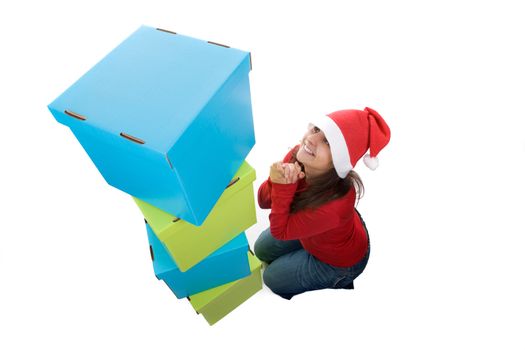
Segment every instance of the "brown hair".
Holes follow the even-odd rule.
[[[353,188],[355,188],[357,201],[364,195],[364,186],[359,176],[355,171],[351,170],[344,179],[340,178],[334,168],[332,168],[323,174],[312,179],[307,180],[308,185],[306,189],[301,191],[297,191],[290,206],[290,214],[308,208],[313,209],[318,207],[327,202],[343,197]],[[297,149],[292,154],[291,163],[297,161],[304,172],[304,165],[296,160]]]

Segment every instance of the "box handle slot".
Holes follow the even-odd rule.
[[[230,188],[228,187],[232,186],[240,180],[240,177],[237,177],[231,181],[226,188]]]
[[[149,245],[150,254],[151,256],[151,260],[154,261],[154,253],[151,245]]]
[[[175,218],[171,221],[174,223],[178,222],[180,219],[181,218]]]
[[[207,41],[208,43],[219,46],[227,48],[230,48],[230,46],[225,45],[218,43],[210,41]]]
[[[141,144],[145,144],[145,141],[142,140],[136,137],[130,135],[123,132],[121,132],[120,135],[121,136],[131,141]]]
[[[167,154],[165,155],[167,156],[165,156],[168,163],[171,169],[173,169],[173,166]]]
[[[165,29],[157,28],[155,29],[157,30],[168,33],[173,34],[177,35],[176,34],[178,33],[171,31]]]
[[[79,120],[80,120],[84,121],[88,119],[87,118],[77,113],[73,112],[69,110],[65,110],[64,113]]]

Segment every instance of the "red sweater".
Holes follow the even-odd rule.
[[[301,210],[295,213],[290,214],[290,205],[293,200],[295,192],[304,189],[307,185],[304,178],[293,184],[282,184],[274,183],[268,178],[260,187],[258,191],[258,204],[263,209],[272,209],[269,216],[271,234],[278,240],[291,240],[298,239],[306,251],[325,263],[340,267],[348,267],[353,265],[363,258],[368,248],[368,238],[365,230],[354,207],[356,198],[356,193],[354,187],[343,197],[328,202],[313,210],[309,209]],[[284,157],[283,162],[291,162],[293,153],[299,148],[298,144]]]

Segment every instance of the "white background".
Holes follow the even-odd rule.
[[[324,1],[322,5],[301,1],[44,1],[3,2],[0,6],[1,191],[3,224],[0,233],[0,349],[188,348],[255,349],[301,348],[400,349],[525,348],[524,220],[525,170],[524,95],[525,91],[524,14],[516,1]],[[379,154],[380,166],[374,173],[361,164],[356,169],[365,183],[366,194],[358,206],[370,229],[372,252],[370,263],[352,291],[325,290],[301,295],[287,302],[265,288],[211,328],[185,299],[177,300],[153,274],[142,216],[128,195],[107,185],[68,128],[56,122],[46,106],[141,24],[170,30],[252,52],[253,70],[250,74],[256,143],[247,159],[257,171],[256,189],[267,176],[270,163],[278,160],[299,140],[310,117],[317,113],[370,106],[382,114],[392,129],[391,143]],[[268,223],[268,210],[257,210],[258,223],[247,231],[251,246]]]

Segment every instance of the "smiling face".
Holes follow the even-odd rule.
[[[316,176],[324,173],[334,167],[332,160],[332,156],[329,144],[325,137],[324,132],[312,124],[309,124],[308,129],[301,141],[301,144],[296,156],[297,160],[303,164],[305,168],[306,177]]]

